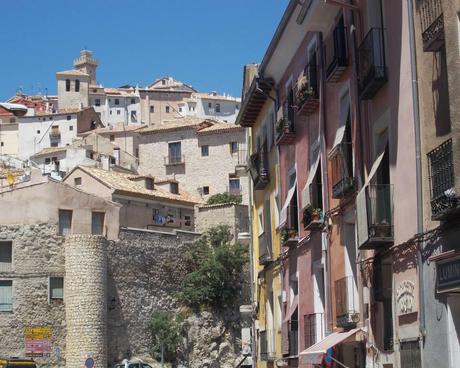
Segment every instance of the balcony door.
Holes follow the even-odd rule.
[[[168,144],[168,154],[170,163],[176,163],[181,161],[181,142],[173,142]]]

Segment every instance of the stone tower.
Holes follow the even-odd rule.
[[[96,85],[96,70],[98,65],[98,61],[92,57],[92,51],[84,49],[80,52],[80,56],[76,59],[75,59],[73,64],[76,70],[78,70],[90,76],[90,85]]]
[[[107,274],[106,245],[106,238],[102,236],[88,235],[71,235],[66,238],[65,247],[65,305],[67,329],[66,344],[66,367],[82,367],[88,357],[94,358],[95,368],[107,368],[107,344],[106,323],[107,315],[106,296]]]

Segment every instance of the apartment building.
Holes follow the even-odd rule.
[[[458,225],[459,161],[459,140],[460,104],[459,92],[460,78],[460,1],[423,0],[414,2],[414,40],[416,52],[417,69],[416,80],[418,85],[417,98],[419,104],[421,165],[418,177],[420,184],[420,196],[423,202],[417,214],[423,236],[420,237],[421,257],[420,293],[423,298],[420,323],[424,338],[422,361],[424,366],[455,367],[460,359],[460,299],[457,294],[460,279],[459,268]]]
[[[139,135],[139,173],[146,175],[151,175],[156,178],[174,178],[188,192],[205,200],[215,194],[227,192],[242,196],[243,203],[247,204],[247,183],[239,177],[246,177],[244,170],[238,170],[238,166],[246,166],[246,143],[245,130],[241,127],[214,120],[186,117],[164,122],[160,125],[145,127],[137,131]]]
[[[276,167],[279,221],[273,235],[280,243],[281,257],[261,265],[254,256],[254,274],[258,276],[254,297],[258,310],[255,326],[258,366],[265,366],[282,360],[284,365],[305,367],[320,364],[354,367],[374,366],[399,367],[420,366],[422,341],[418,254],[416,236],[420,231],[417,222],[416,135],[414,92],[411,76],[415,68],[411,62],[410,29],[411,9],[406,2],[388,2],[368,0],[355,5],[339,1],[290,2],[252,82],[245,77],[245,85],[251,84],[244,97],[237,123],[251,128],[250,153],[264,152],[271,146],[257,143],[258,122],[264,118],[265,101],[272,100],[274,117],[267,124],[267,143],[272,136],[276,146]],[[270,343],[264,326],[269,312],[259,290],[269,287],[261,275],[281,263],[282,294],[280,308],[282,313],[281,332],[281,351],[270,357]],[[265,159],[251,161],[253,172],[251,214],[260,206],[258,172]],[[259,233],[253,228],[252,254],[260,253]]]

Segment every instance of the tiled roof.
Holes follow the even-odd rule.
[[[235,97],[231,96],[220,95],[211,93],[193,93],[192,95],[192,99],[194,97],[203,99],[218,100],[225,101],[229,101],[240,102],[240,98]]]
[[[44,156],[48,156],[48,155],[61,152],[65,152],[71,146],[66,146],[62,147],[51,147],[45,148],[31,156],[31,158],[36,158]]]
[[[192,129],[199,128],[200,125],[209,126],[219,122],[216,120],[199,118],[195,117],[188,116],[186,117],[180,118],[173,120],[166,120],[159,124],[145,127],[138,133],[145,134],[185,129]]]
[[[244,128],[230,123],[216,123],[212,125],[211,126],[200,129],[197,132],[197,134],[212,134],[224,132],[240,131],[244,131]]]
[[[201,199],[194,196],[187,192],[181,190],[179,194],[173,194],[161,188],[156,188],[152,190],[146,189],[143,183],[133,180],[133,174],[128,174],[117,172],[104,170],[92,167],[85,167],[79,166],[80,169],[97,179],[116,191],[124,192],[136,196],[140,196],[155,200],[169,200],[181,202],[191,205],[202,203]]]
[[[87,132],[81,133],[80,132],[79,136],[84,136],[88,135],[92,133],[103,134],[111,133],[128,132],[133,132],[141,129],[145,127],[145,125],[129,125],[127,126],[122,123],[118,123],[118,124],[112,126],[100,128],[95,129]]]

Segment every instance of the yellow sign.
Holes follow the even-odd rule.
[[[51,327],[26,327],[25,330],[25,338],[28,339],[38,340],[51,338],[52,334],[51,329]]]

